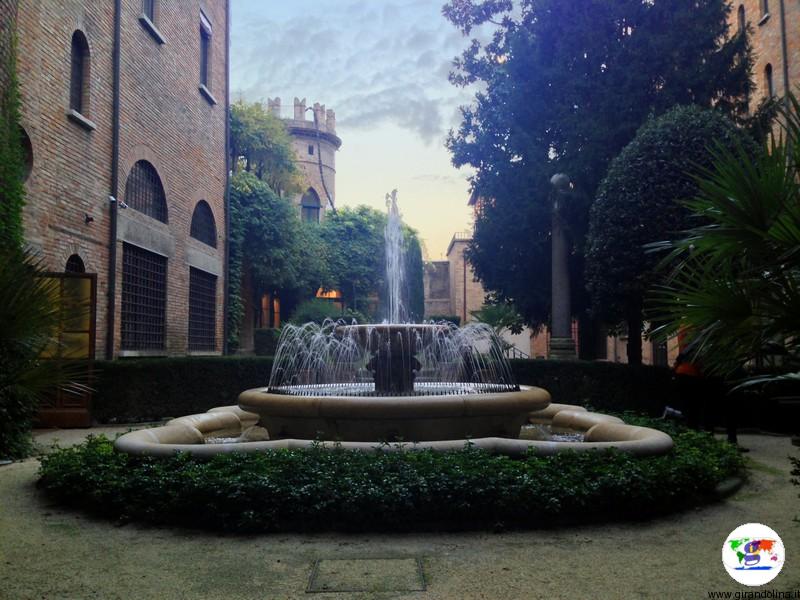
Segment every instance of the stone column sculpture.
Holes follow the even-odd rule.
[[[549,347],[549,357],[556,359],[576,359],[576,351],[571,329],[571,304],[568,259],[568,248],[565,227],[560,214],[563,203],[572,185],[568,176],[562,173],[558,173],[551,178],[553,204],[552,206],[551,257],[551,321]]]

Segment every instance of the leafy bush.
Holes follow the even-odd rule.
[[[470,448],[455,452],[381,452],[370,454],[341,450],[277,450],[254,454],[221,454],[202,462],[184,454],[166,459],[135,457],[113,451],[112,442],[103,437],[91,438],[80,446],[58,450],[42,459],[39,486],[57,501],[117,519],[238,531],[312,530],[329,529],[384,530],[465,527],[545,527],[560,523],[652,517],[712,500],[718,483],[742,471],[742,458],[733,447],[706,434],[683,430],[673,433],[676,447],[668,456],[637,458],[615,451],[565,453],[554,456],[513,459]]]
[[[254,351],[257,356],[274,356],[276,352],[279,339],[281,333],[280,329],[268,328],[254,329]]]
[[[327,319],[335,320],[342,317],[342,311],[339,306],[326,300],[316,298],[300,303],[290,317],[290,322],[296,324],[302,324],[310,322],[314,322],[320,324]]]

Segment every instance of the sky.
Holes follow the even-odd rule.
[[[284,117],[291,116],[294,97],[306,98],[308,107],[317,101],[336,112],[337,134],[344,141],[336,157],[336,207],[366,204],[385,211],[385,194],[396,188],[404,221],[419,232],[430,260],[442,259],[453,234],[470,228],[468,168],[453,168],[444,141],[449,129],[457,127],[460,120],[458,106],[470,103],[474,90],[458,88],[447,81],[452,61],[470,41],[441,15],[442,0],[231,0],[231,98],[258,101],[281,97]]]

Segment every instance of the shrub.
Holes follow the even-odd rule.
[[[168,459],[137,457],[115,452],[109,439],[93,437],[80,446],[59,450],[42,458],[40,487],[57,501],[117,519],[239,531],[309,530],[328,529],[385,530],[462,527],[546,527],[559,523],[644,518],[685,508],[713,499],[715,488],[722,480],[740,472],[743,462],[735,448],[706,434],[681,430],[673,433],[676,447],[668,456],[637,458],[616,451],[568,452],[549,457],[528,456],[517,460],[471,448],[443,454],[430,451],[362,453],[342,450],[276,450],[253,454],[220,454],[205,462],[180,454]]]
[[[262,329],[254,329],[254,351],[257,356],[274,356],[276,352],[281,330],[272,328],[266,328]]]
[[[315,298],[299,304],[291,316],[290,322],[296,324],[302,324],[310,322],[314,322],[320,324],[327,319],[335,320],[342,317],[342,311],[339,306],[331,302],[321,299]]]
[[[132,422],[149,421],[202,412],[216,406],[236,404],[239,393],[245,389],[267,385],[272,367],[272,359],[257,357],[179,357],[181,358],[126,359],[111,361],[99,361],[95,363],[97,376],[91,411],[94,419],[100,422]]]

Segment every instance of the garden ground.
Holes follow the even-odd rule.
[[[728,533],[743,522],[763,522],[779,532],[786,546],[787,560],[782,573],[766,588],[800,593],[800,511],[796,487],[789,485],[789,455],[797,452],[786,436],[743,435],[740,442],[750,449],[750,480],[735,494],[716,504],[656,521],[502,533],[480,532],[391,534],[282,534],[242,536],[127,525],[123,527],[50,505],[35,489],[37,461],[32,459],[0,468],[0,598],[6,600],[99,598],[104,600],[136,598],[140,600],[182,598],[237,600],[299,598],[339,599],[364,598],[474,599],[583,598],[709,598],[708,592],[741,590],[725,572],[720,561],[721,547]],[[352,592],[310,594],[306,592],[315,560],[419,557],[425,574],[426,591]],[[340,567],[339,579],[350,577],[356,582],[368,581],[378,562],[323,563],[331,571]],[[37,434],[38,443],[46,447],[56,437],[62,445],[81,440],[85,432],[51,431]],[[391,569],[408,567],[413,561],[384,562],[388,573],[377,578],[377,588],[392,581],[407,589],[416,587],[413,581],[392,580]],[[92,431],[114,433],[124,427]]]

